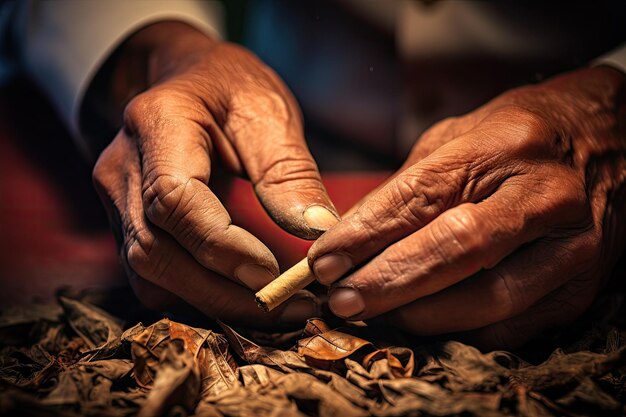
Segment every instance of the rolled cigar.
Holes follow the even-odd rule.
[[[266,312],[271,311],[295,294],[298,291],[304,288],[315,280],[315,276],[309,267],[307,258],[305,258],[279,276],[255,294],[257,304]]]

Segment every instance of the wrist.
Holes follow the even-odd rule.
[[[123,111],[127,103],[134,97],[165,76],[168,70],[190,56],[196,55],[200,51],[210,49],[217,41],[188,25],[180,22],[167,21],[152,24],[143,28],[127,38],[107,59],[94,77],[84,96],[79,117],[80,130],[88,143],[94,155],[98,155],[109,143],[121,125]]]
[[[209,50],[218,42],[185,23],[173,21],[154,23],[144,28],[133,35],[121,46],[118,60],[115,64],[111,75],[112,99],[118,114],[133,97],[174,72],[185,66],[184,63],[190,61],[200,53]]]

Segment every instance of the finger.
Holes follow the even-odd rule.
[[[151,283],[176,295],[208,316],[226,321],[255,326],[269,326],[277,324],[288,324],[301,323],[315,314],[317,306],[312,298],[308,297],[297,298],[275,314],[266,314],[261,312],[256,304],[252,291],[201,266],[169,236],[158,230],[140,229],[147,225],[133,224],[124,257],[130,268],[138,275]]]
[[[335,284],[330,295],[330,308],[339,316],[358,320],[375,316],[451,286],[485,268],[491,268],[521,245],[544,235],[548,229],[569,221],[570,213],[584,211],[584,195],[580,198],[564,193],[562,202],[556,196],[554,203],[547,212],[540,203],[543,192],[539,189],[528,188],[529,180],[521,184],[505,185],[492,196],[479,204],[466,203],[446,211],[422,229],[390,246],[351,275]]]
[[[503,107],[482,119],[484,110],[475,114],[480,123],[474,129],[442,146],[402,173],[369,200],[353,215],[345,219],[316,242],[309,252],[309,259],[319,281],[326,284],[332,283],[347,272],[350,268],[363,262],[393,243],[423,227],[446,210],[464,202],[476,203],[487,197],[501,185],[505,179],[533,170],[533,165],[523,162],[557,152],[554,143],[558,141],[558,135],[546,124],[532,113]]]
[[[351,207],[348,211],[343,214],[344,218],[354,213],[369,199],[400,174],[425,158],[437,149],[456,138],[468,132],[474,127],[477,120],[477,115],[471,113],[461,117],[449,117],[438,122],[421,135],[416,142],[402,166],[381,184],[370,192]]]
[[[141,151],[143,210],[150,221],[173,237],[203,266],[223,276],[240,281],[252,289],[258,290],[271,281],[278,273],[278,264],[269,249],[250,233],[232,224],[230,216],[214,193],[207,186],[210,173],[211,140],[207,132],[219,133],[210,115],[185,98],[179,98],[174,91],[162,87],[134,99],[126,110],[126,123],[137,142]]]
[[[118,250],[120,252],[124,244],[124,237],[121,216],[113,200],[120,201],[123,195],[129,191],[127,183],[122,172],[126,169],[124,161],[132,159],[138,160],[137,151],[134,147],[130,147],[122,135],[118,135],[102,153],[93,170],[93,177],[94,187],[107,213]],[[171,306],[181,302],[180,298],[140,277],[124,262],[125,272],[134,291],[143,305],[153,310],[166,310]],[[139,171],[136,169],[137,176]]]
[[[477,329],[457,334],[457,339],[486,351],[495,350],[509,350],[519,348],[532,339],[546,331],[569,323],[576,319],[589,308],[596,294],[590,281],[583,278],[570,280],[562,287],[549,294],[543,299],[518,316]]]
[[[278,323],[286,323],[301,322],[315,313],[316,305],[310,297],[300,297],[275,314],[262,314],[256,305],[252,291],[203,267],[168,234],[148,223],[144,214],[141,196],[141,173],[132,160],[133,156],[138,159],[137,153],[132,151],[134,144],[122,131],[114,141],[113,148],[100,164],[98,171],[104,170],[103,165],[109,165],[107,171],[110,175],[99,175],[103,187],[107,189],[117,210],[121,213],[123,242],[121,249],[121,257],[129,270],[133,287],[141,294],[143,282],[133,277],[135,275],[149,282],[152,286],[160,288],[181,298],[206,315],[229,321],[253,325],[270,325]],[[156,300],[148,300],[148,304],[153,304]],[[147,301],[145,296],[141,299]]]
[[[262,204],[275,222],[289,232],[303,238],[311,239],[316,238],[340,219],[322,183],[318,168],[306,145],[299,108],[291,94],[274,73],[267,69],[263,82],[246,83],[231,93],[224,131],[233,144]]]
[[[537,303],[548,294],[572,280],[576,280],[593,256],[592,241],[588,236],[577,236],[569,239],[542,239],[523,248],[506,258],[493,269],[483,271],[468,279],[444,290],[417,300],[388,313],[385,317],[389,322],[415,334],[426,335],[449,333],[476,329],[509,319],[522,313]]]
[[[499,170],[488,170],[484,154],[475,150],[477,137],[469,136],[461,140],[453,141],[437,150],[419,163],[412,166],[400,174],[367,200],[354,214],[345,218],[315,242],[309,252],[309,260],[318,279],[322,283],[328,285],[342,276],[353,267],[362,263],[392,244],[425,226],[447,209],[466,201],[480,201],[489,195],[504,179],[510,173]]]

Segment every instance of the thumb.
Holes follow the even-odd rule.
[[[300,113],[294,99],[282,85],[278,92],[266,88],[250,90],[243,94],[238,94],[230,103],[228,118],[224,130],[234,147],[243,167],[250,179],[261,202],[274,221],[285,230],[301,238],[314,239],[339,221],[339,216],[325,189],[317,166],[305,143]]]

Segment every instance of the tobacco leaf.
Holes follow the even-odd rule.
[[[59,301],[64,312],[66,318],[72,328],[86,343],[92,350],[103,346],[108,343],[113,342],[122,334],[121,322],[97,307],[89,304],[63,297],[59,297]]]
[[[161,364],[159,359],[163,351],[171,340],[182,340],[184,350],[191,354],[198,366],[201,377],[201,389],[202,395],[212,395],[229,388],[237,382],[236,370],[237,366],[230,352],[227,340],[221,335],[217,334],[210,330],[195,328],[165,319],[162,320],[146,328],[134,337],[131,349],[135,366],[134,376],[140,386],[147,387],[154,381],[155,374]]]
[[[197,407],[195,416],[203,416],[212,417],[222,415],[232,417],[251,417],[278,416],[303,417],[307,415],[299,410],[297,403],[289,398],[283,391],[278,389],[273,385],[266,387],[258,385],[249,387],[236,386],[213,397],[205,397]]]
[[[311,368],[305,361],[303,357],[297,353],[292,351],[285,351],[274,348],[260,346],[239,334],[233,329],[227,325],[220,322],[223,331],[231,346],[240,358],[250,364],[262,364],[286,373],[297,371],[306,371]]]
[[[316,415],[322,417],[343,416],[349,417],[366,416],[368,412],[356,406],[346,399],[341,393],[327,385],[312,375],[306,374],[297,374],[293,373],[284,375],[275,382],[275,386],[284,392],[290,398],[294,399],[302,408],[310,410]]]
[[[222,323],[223,334],[164,319],[146,327],[139,323],[122,333],[118,322],[96,307],[67,298],[61,316],[21,313],[15,319],[7,318],[5,330],[15,330],[6,341],[0,341],[0,415],[67,416],[193,415],[210,417],[233,416],[405,416],[567,416],[626,416],[626,364],[625,332],[605,324],[595,326],[579,339],[531,363],[514,354],[502,351],[483,353],[470,346],[451,341],[428,344],[416,342],[405,347],[388,346],[402,338],[386,338],[378,329],[365,326],[333,329],[320,319],[310,319],[298,342],[294,333],[275,335],[253,331],[249,339]],[[247,365],[237,367],[230,349]],[[283,351],[268,344],[286,346]]]
[[[199,399],[201,379],[198,363],[187,349],[182,339],[173,339],[164,344],[155,378],[150,391],[138,414],[138,417],[146,417],[166,415],[185,415],[192,414]]]
[[[252,364],[239,367],[238,369],[239,379],[244,386],[248,387],[254,385],[265,385],[285,374],[279,371],[264,365],[258,364]]]
[[[303,335],[309,337],[320,334],[328,332],[332,330],[322,319],[316,318],[307,320],[303,333]]]
[[[370,342],[348,334],[333,330],[329,330],[325,332],[316,334],[312,336],[298,341],[297,347],[298,353],[308,359],[316,360],[324,362],[330,362],[340,360],[350,356],[363,347],[374,348]]]
[[[114,385],[127,378],[132,368],[131,360],[124,359],[112,359],[104,361],[78,363],[67,368],[58,374],[56,386],[46,397],[38,401],[40,406],[62,410],[79,407],[83,415],[92,415],[123,416],[129,414],[132,410],[130,399],[132,393],[124,394],[128,401],[124,404],[120,404],[116,399]]]
[[[144,388],[148,388],[154,381],[156,370],[159,365],[159,359],[163,350],[165,349],[170,338],[169,323],[169,319],[164,319],[146,328],[132,340],[131,353],[134,366],[134,370],[133,375],[138,385]]]
[[[431,382],[435,382],[452,391],[473,391],[480,392],[493,391],[507,383],[511,371],[499,362],[504,362],[517,364],[521,362],[511,354],[500,352],[492,352],[484,355],[476,348],[454,341],[449,341],[433,347],[425,347],[415,350],[415,354],[423,359],[423,363],[415,373],[418,378]]]
[[[376,379],[387,379],[404,377],[408,377],[412,376],[414,369],[414,354],[412,350],[404,347],[392,347],[377,350],[366,355],[362,360],[363,366],[371,371]]]
[[[58,372],[59,365],[55,358],[48,353],[42,346],[37,344],[30,348],[7,348],[3,349],[0,355],[0,380],[5,383],[22,388],[37,388]]]
[[[190,352],[197,362],[202,376],[202,395],[212,395],[229,388],[236,383],[237,379],[236,371],[237,365],[231,354],[227,340],[221,335],[209,330],[194,328],[174,322],[169,322],[170,328],[170,336],[175,339],[180,339],[184,341],[185,349]]]
[[[335,371],[341,373],[345,367],[342,360],[354,356],[357,352],[364,355],[362,358],[363,364],[367,369],[373,367],[379,378],[407,377],[412,375],[414,368],[414,356],[412,350],[407,348],[390,347],[383,349],[376,349],[372,343],[356,336],[335,330],[330,329],[326,323],[320,319],[313,319],[308,321],[303,333],[310,336],[297,342],[297,352],[303,356],[309,365],[316,368]]]
[[[539,366],[527,366],[512,372],[510,386],[518,391],[522,387],[524,392],[532,391],[534,399],[540,402],[549,408],[571,414],[585,408],[592,408],[599,411],[604,415],[619,415],[623,408],[622,404],[607,393],[596,380],[615,369],[623,367],[626,360],[626,347],[622,347],[607,355],[589,352],[577,352],[566,354],[559,350],[555,351],[548,359]]]

